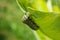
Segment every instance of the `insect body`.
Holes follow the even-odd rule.
[[[38,30],[39,28],[35,22],[34,22],[30,16],[29,12],[26,12],[28,13],[24,13],[26,14],[24,15],[22,20],[23,22],[24,23],[28,25],[28,26],[34,30]]]

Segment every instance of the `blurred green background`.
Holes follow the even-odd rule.
[[[21,20],[23,15],[24,15],[20,10],[16,2],[16,0],[0,0],[0,21],[2,17],[3,19],[3,21],[8,20],[9,22],[10,27],[11,27],[12,32],[11,33],[16,35],[18,39],[19,40],[36,40],[35,36],[34,36],[33,32],[27,25],[23,24]],[[5,26],[9,24],[4,25],[4,23],[2,24],[0,24],[1,25],[3,25]],[[6,26],[6,28],[7,28],[7,27]]]

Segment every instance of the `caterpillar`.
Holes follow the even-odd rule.
[[[34,30],[38,30],[39,29],[39,25],[38,27],[37,25],[32,19],[30,16],[29,12],[25,13],[25,14],[22,19],[22,22],[28,25],[30,28]]]

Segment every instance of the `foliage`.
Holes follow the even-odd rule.
[[[33,33],[30,28],[25,25],[21,22],[21,19],[23,15],[18,6],[16,2],[16,0],[0,0],[0,35],[1,35],[2,32],[2,35],[5,35],[6,39],[7,40],[36,40],[36,39]],[[0,40],[2,40],[3,38],[4,40],[3,36],[2,39],[1,39],[1,36],[0,38]]]
[[[60,35],[60,21],[59,20],[60,20],[60,3],[59,3],[60,1],[59,0],[50,0],[50,1],[49,0],[46,1],[46,0],[18,0],[19,5],[20,4],[20,7],[22,7],[26,12],[29,12],[31,14],[30,17],[33,17],[31,19],[33,19],[34,22],[41,28],[38,29],[39,31],[36,31],[38,35],[41,36],[39,32],[40,31],[44,34],[55,40],[60,40],[60,36],[59,35]],[[51,4],[48,4],[48,1],[51,2]],[[50,8],[52,11],[50,12]],[[51,6],[51,8],[49,6]],[[48,5],[50,5],[48,6]],[[48,4],[48,5],[47,4]]]

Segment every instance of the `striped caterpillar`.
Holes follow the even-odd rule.
[[[34,22],[30,16],[29,12],[25,13],[25,14],[22,19],[23,23],[27,24],[30,28],[34,30],[38,30],[39,28],[35,22]]]

